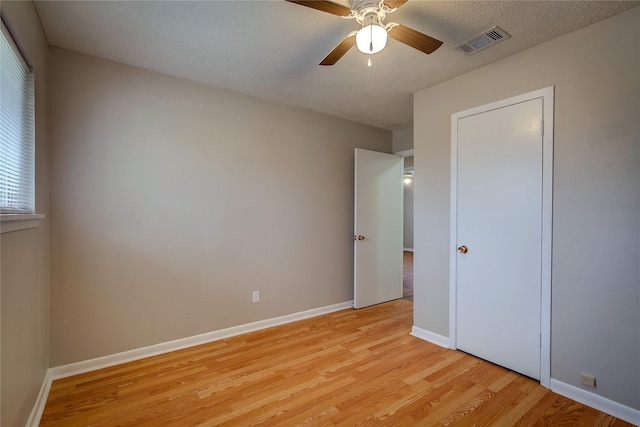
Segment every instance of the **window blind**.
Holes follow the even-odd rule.
[[[34,213],[35,205],[34,179],[35,119],[34,77],[6,28],[2,23],[2,36],[0,40],[0,213]]]

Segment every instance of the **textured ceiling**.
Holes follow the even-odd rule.
[[[443,41],[445,45],[429,56],[390,38],[386,49],[372,57],[373,67],[367,67],[367,56],[353,48],[334,66],[322,67],[317,64],[351,31],[358,28],[358,23],[281,0],[255,1],[230,1],[77,1],[47,1],[35,3],[46,35],[51,45],[291,105],[298,106],[390,130],[402,128],[412,123],[413,93],[640,4],[636,1],[425,1],[411,0],[394,13],[388,15],[385,22],[398,22]],[[455,50],[453,46],[495,25],[505,29],[512,37],[472,56],[466,56]],[[347,6],[348,1],[335,1]]]

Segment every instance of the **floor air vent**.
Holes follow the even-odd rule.
[[[499,27],[495,26],[459,44],[454,46],[454,48],[468,55],[472,55],[480,50],[484,49],[506,39],[510,38],[511,36]]]

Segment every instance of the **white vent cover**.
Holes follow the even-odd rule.
[[[484,49],[510,37],[508,33],[502,29],[496,26],[491,28],[459,44],[454,46],[454,48],[468,55],[472,55],[480,50]]]

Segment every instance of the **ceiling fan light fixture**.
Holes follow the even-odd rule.
[[[358,32],[356,36],[356,47],[362,52],[366,54],[374,54],[381,51],[386,46],[387,40],[387,32],[385,28],[377,24],[371,24],[362,27]]]

